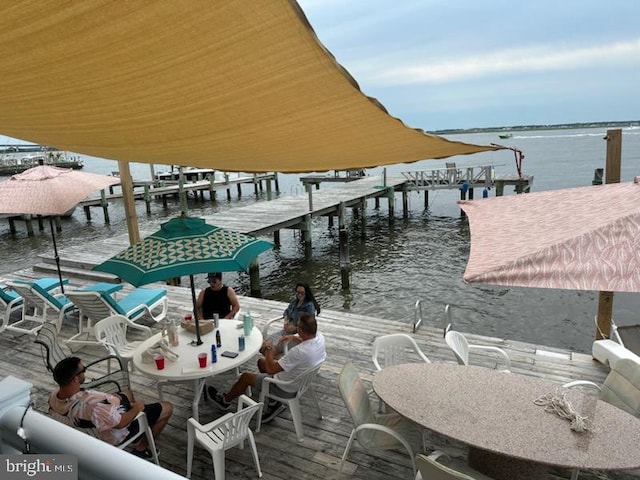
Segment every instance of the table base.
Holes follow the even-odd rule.
[[[486,450],[470,447],[468,451],[468,462],[471,467],[478,471],[491,477],[496,480],[538,480],[547,478],[548,469],[546,465],[497,454]]]

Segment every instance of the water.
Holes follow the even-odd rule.
[[[469,229],[456,204],[458,191],[430,192],[430,208],[424,211],[422,194],[412,193],[409,197],[410,217],[402,218],[400,196],[396,195],[396,216],[391,226],[385,201],[377,211],[372,202],[368,205],[364,239],[359,218],[349,218],[352,271],[350,292],[342,292],[340,285],[337,224],[330,230],[325,219],[314,219],[313,259],[304,261],[304,246],[299,233],[288,229],[281,233],[281,248],[260,256],[262,294],[265,298],[288,301],[292,298],[294,282],[301,280],[310,283],[323,308],[348,311],[387,319],[412,321],[415,301],[421,298],[426,324],[444,326],[444,304],[451,303],[454,323],[459,330],[589,352],[593,336],[593,318],[597,311],[597,292],[466,285],[461,281],[469,251]],[[534,175],[533,191],[590,185],[595,168],[603,168],[606,153],[605,128],[515,132],[512,139],[500,140],[495,133],[456,135],[447,138],[481,144],[500,143],[514,146],[524,151],[523,173]],[[1,275],[37,264],[37,254],[52,252],[49,230],[30,239],[21,227],[15,236],[9,234],[7,222],[0,222],[0,238],[4,252]],[[88,225],[81,210],[63,222],[63,230],[57,238],[60,248],[127,232],[123,209],[115,205],[110,208],[111,225],[105,226],[99,210],[93,209],[94,222]],[[498,175],[515,174],[514,154],[505,151],[388,167],[388,173],[444,167],[445,162],[455,161],[459,167],[494,164]],[[629,181],[640,172],[640,129],[623,129],[621,181]],[[636,323],[640,304],[640,294],[615,294],[614,315],[618,324]],[[256,199],[245,186],[243,198],[214,203],[189,201],[191,215],[213,215],[218,211],[252,203]],[[168,217],[180,214],[177,202],[165,211],[158,202],[153,204],[152,214],[147,217],[143,204],[137,203],[140,228],[153,228]],[[86,171],[106,174],[118,169],[116,162],[84,156]],[[298,175],[279,175],[281,195],[302,194]],[[249,292],[249,279],[247,274],[227,273],[224,280],[242,293]],[[150,179],[150,167],[144,164],[131,164],[134,179]],[[369,175],[382,175],[382,168],[367,170]],[[197,280],[205,287],[204,277]],[[320,188],[332,188],[329,183]]]

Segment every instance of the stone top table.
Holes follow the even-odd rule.
[[[405,417],[428,429],[469,445],[469,462],[477,469],[495,478],[527,478],[522,465],[556,466],[569,468],[611,470],[640,468],[640,420],[617,408],[577,389],[570,390],[567,397],[576,411],[593,419],[593,432],[577,433],[569,429],[570,422],[533,403],[536,399],[561,387],[559,384],[529,376],[505,373],[485,368],[441,363],[395,365],[375,374],[373,381],[374,390],[387,405]],[[510,462],[517,473],[508,470]],[[483,463],[483,455],[490,459]]]

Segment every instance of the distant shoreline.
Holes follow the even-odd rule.
[[[539,125],[521,125],[502,127],[488,127],[460,129],[448,129],[431,131],[427,133],[430,133],[439,135],[446,134],[477,133],[492,132],[509,132],[516,131],[539,130],[567,129],[590,128],[600,128],[604,127],[611,128],[619,127],[640,126],[640,120],[634,120],[632,121],[598,122],[573,123],[567,124]]]

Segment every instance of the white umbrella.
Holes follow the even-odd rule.
[[[0,184],[0,213],[9,214],[29,214],[55,216],[62,215],[68,211],[93,192],[121,182],[119,178],[44,165],[40,165],[13,176]],[[55,259],[62,289],[62,277],[52,218],[50,218],[50,224],[53,241]]]

